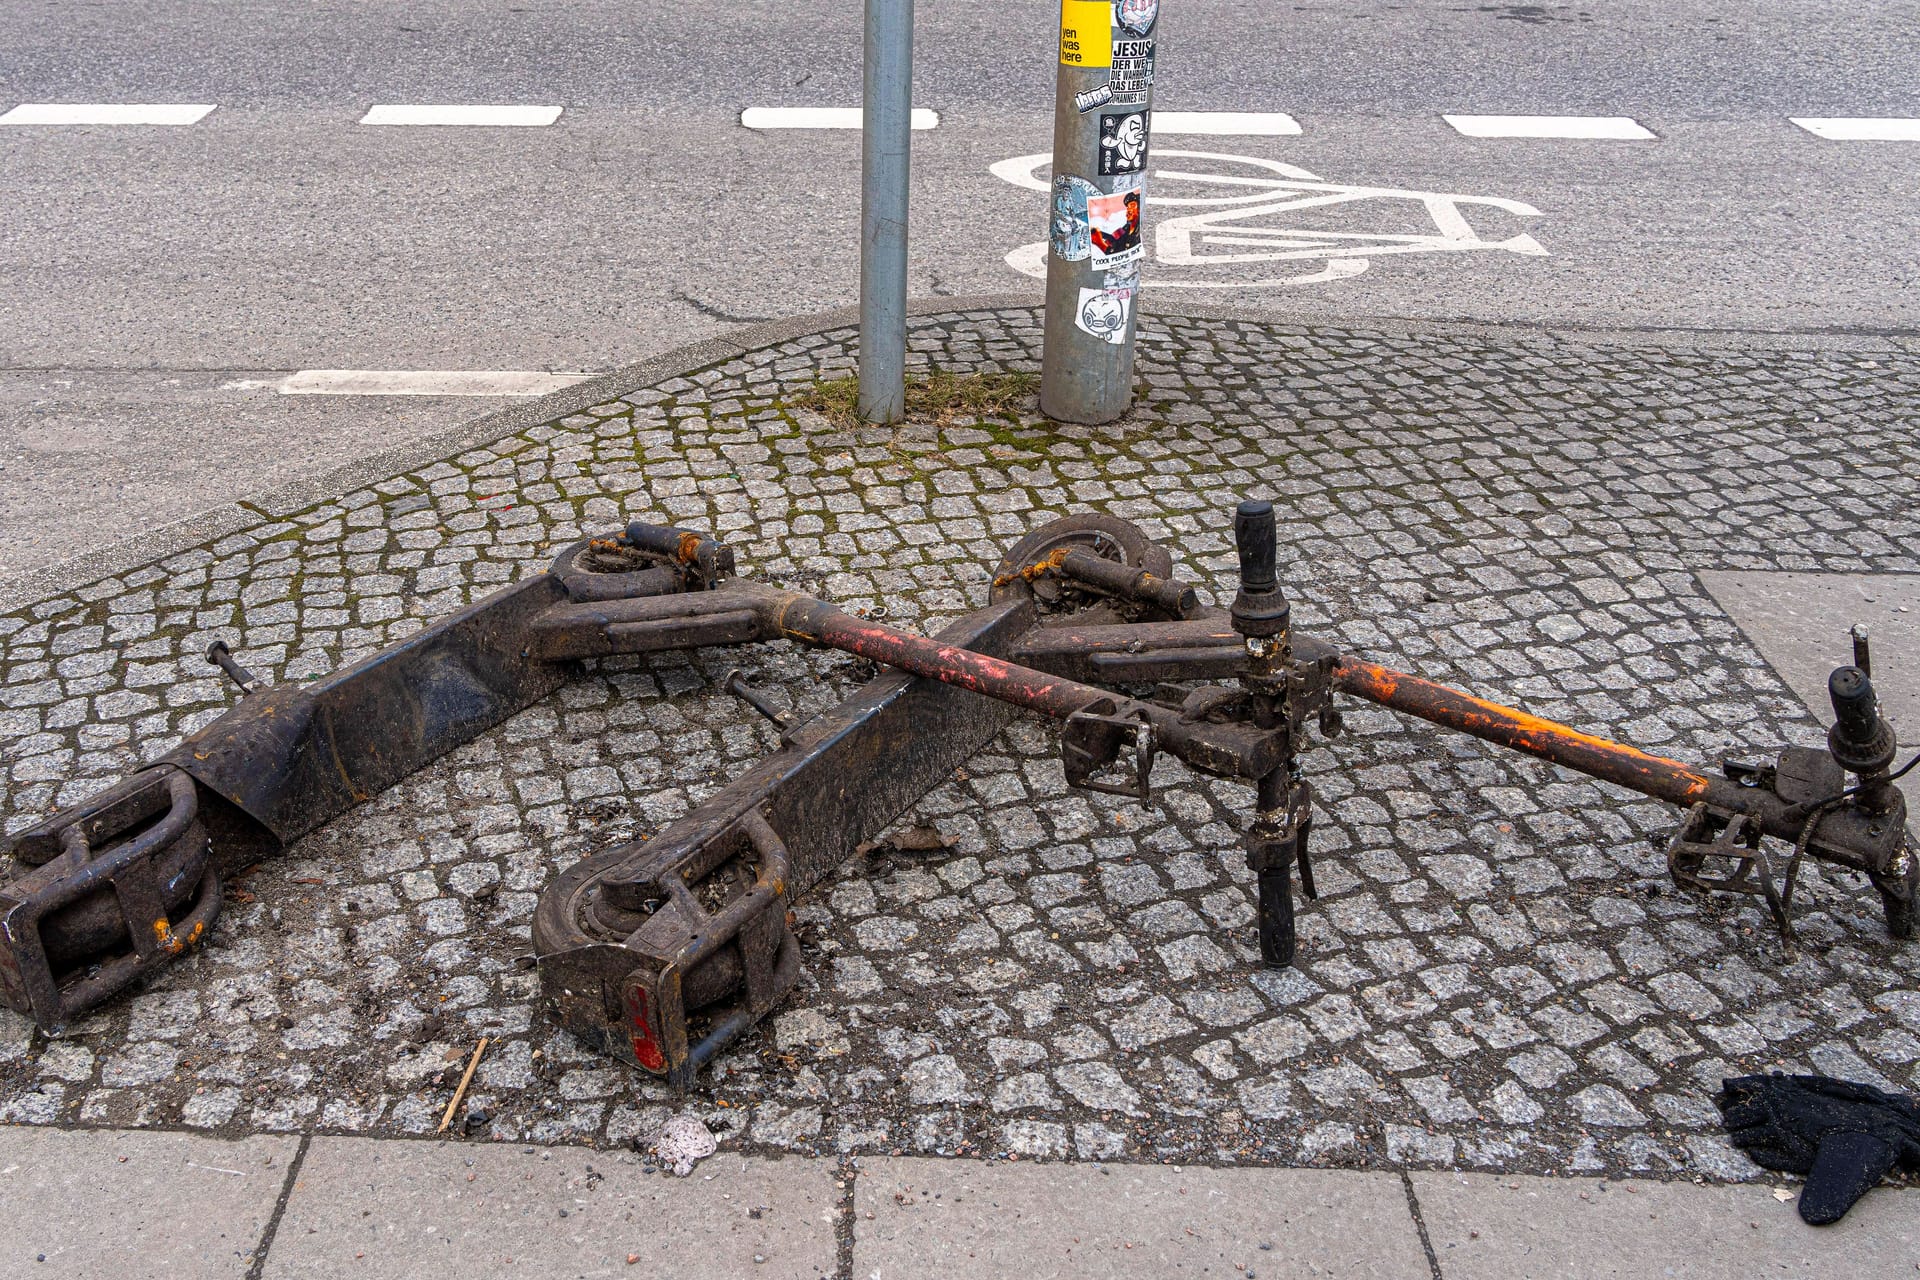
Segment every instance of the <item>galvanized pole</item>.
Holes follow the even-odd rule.
[[[1119,418],[1131,406],[1137,293],[1143,247],[1141,222],[1160,0],[1062,0],[1052,173],[1049,262],[1040,407],[1047,417],[1095,425]]]
[[[883,424],[901,421],[905,408],[906,281],[911,124],[913,0],[866,0],[864,49],[861,301],[858,412],[862,420]]]

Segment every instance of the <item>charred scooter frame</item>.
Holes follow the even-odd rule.
[[[310,684],[262,687],[217,643],[209,654],[243,689],[241,702],[157,763],[20,834],[11,851],[25,869],[0,887],[0,999],[52,1030],[202,940],[221,906],[221,874],[284,846],[556,689],[584,659],[781,640],[845,651],[889,668],[835,708],[793,724],[733,672],[724,684],[781,728],[781,747],[656,836],[591,855],[559,875],[540,896],[531,931],[551,1014],[585,1042],[680,1084],[771,1009],[797,981],[800,955],[787,907],[980,748],[1022,707],[1059,720],[1067,784],[1150,802],[1153,763],[1164,752],[1198,772],[1248,782],[1256,797],[1245,846],[1257,882],[1260,954],[1270,967],[1290,964],[1295,948],[1293,873],[1312,898],[1311,791],[1297,763],[1308,730],[1339,734],[1335,693],[1350,694],[1684,807],[1686,815],[1668,850],[1669,871],[1682,887],[1760,895],[1784,934],[1805,857],[1863,871],[1879,891],[1892,935],[1912,933],[1916,877],[1890,727],[1877,711],[1864,635],[1829,684],[1837,719],[1826,750],[1788,747],[1766,766],[1726,762],[1719,777],[1364,661],[1294,632],[1277,575],[1272,505],[1248,501],[1234,515],[1240,584],[1230,610],[1202,608],[1193,589],[1172,578],[1171,557],[1128,523],[1099,515],[1059,519],[1021,540],[998,566],[988,604],[930,638],[861,618],[814,597],[735,577],[732,553],[710,536],[642,523],[566,548],[548,572],[505,589],[356,664]],[[1764,848],[1768,837],[1790,844],[1784,868]]]

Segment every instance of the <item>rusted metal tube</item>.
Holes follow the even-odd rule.
[[[860,657],[1062,719],[1094,703],[1111,700],[1112,695],[1096,687],[1054,676],[980,653],[857,618],[835,606],[809,597],[794,595],[781,600],[773,614],[782,633],[790,638],[847,652]]]
[[[1191,617],[1199,608],[1197,594],[1191,586],[1176,580],[1156,577],[1145,569],[1121,564],[1081,548],[1069,548],[1060,557],[1059,570],[1066,576],[1112,594],[1151,605],[1182,618]]]
[[[1014,660],[1055,674],[1096,681],[1119,683],[1148,683],[1158,680],[1205,679],[1234,680],[1247,671],[1245,638],[1233,630],[1225,611],[1216,610],[1188,621],[1081,626],[1070,623],[1036,629],[1023,638],[1010,655]],[[1334,653],[1332,645],[1295,633],[1293,643],[1295,660],[1316,662]]]
[[[1390,708],[1672,803],[1687,806],[1729,787],[1681,762],[1652,755],[1407,674],[1343,655],[1333,667],[1336,688]]]
[[[1116,695],[1099,688],[853,617],[834,606],[805,596],[786,595],[771,603],[772,619],[786,637],[837,649],[1062,720],[1081,712],[1148,722],[1158,748],[1169,751],[1194,769],[1218,776],[1257,779],[1278,765],[1284,757],[1286,737],[1254,725],[1206,723],[1186,720],[1177,710]]]

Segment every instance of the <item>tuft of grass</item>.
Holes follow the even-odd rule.
[[[1038,392],[1039,375],[1031,372],[958,374],[936,370],[907,379],[905,412],[907,420],[945,428],[961,418],[997,418],[1016,422]],[[858,379],[852,376],[821,381],[790,399],[789,406],[817,411],[835,426],[844,429],[860,426],[857,409]]]

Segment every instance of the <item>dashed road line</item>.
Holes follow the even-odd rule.
[[[541,396],[591,377],[591,373],[517,370],[345,370],[311,369],[297,371],[277,384],[278,393],[288,395],[439,396]]]
[[[1293,136],[1302,133],[1300,125],[1291,114],[1273,112],[1196,111],[1157,111],[1152,113],[1152,130],[1157,135],[1180,134],[1201,134],[1223,136]]]
[[[142,125],[183,126],[195,124],[216,109],[215,104],[65,103],[22,103],[0,115],[0,125]]]
[[[757,130],[796,129],[861,129],[863,125],[863,109],[856,107],[748,107],[741,111],[740,122],[746,128]],[[910,124],[912,129],[922,131],[935,129],[940,123],[939,113],[930,109],[916,108],[911,111]]]
[[[370,107],[359,123],[363,125],[408,126],[546,127],[554,124],[564,109],[558,105],[410,104],[378,104]]]
[[[1631,117],[1614,116],[1467,115],[1446,113],[1442,118],[1460,135],[1475,138],[1540,138],[1594,140],[1653,140],[1656,135]]]
[[[1843,141],[1920,141],[1920,118],[1879,117],[1875,118],[1825,118],[1789,117],[1792,123],[1820,138]]]

